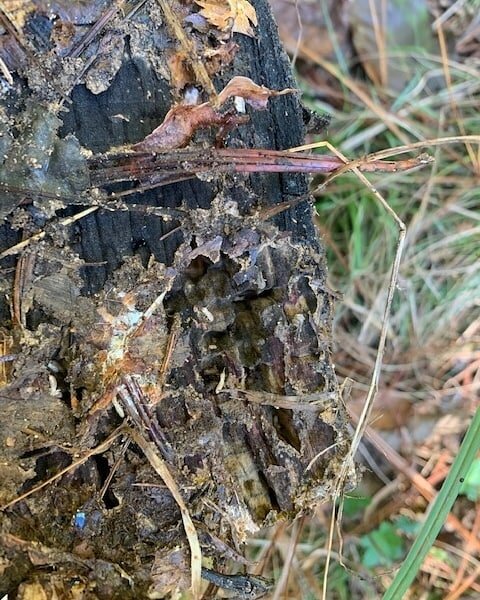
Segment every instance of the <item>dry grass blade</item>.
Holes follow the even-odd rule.
[[[119,436],[123,435],[127,430],[125,426],[121,425],[103,442],[94,448],[85,453],[82,457],[74,461],[67,467],[61,470],[56,474],[40,484],[9,502],[0,507],[0,512],[12,507],[42,489],[48,486],[59,479],[67,473],[74,470],[83,464],[92,456],[105,452]]]
[[[465,578],[454,592],[450,592],[445,598],[445,600],[456,600],[461,599],[463,595],[475,582],[480,576],[480,563],[471,574],[465,577]]]
[[[178,18],[175,14],[168,0],[156,0],[164,14],[165,20],[172,32],[174,39],[178,40],[184,52],[186,57],[189,57],[190,62],[198,82],[208,94],[212,100],[216,98],[217,94],[214,86],[202,61],[198,58],[194,43],[187,36]]]
[[[300,53],[320,66],[354,93],[379,119],[381,119],[397,138],[407,143],[409,138],[399,127],[405,127],[405,123],[400,120],[393,114],[384,109],[377,103],[372,100],[368,95],[353,79],[342,74],[340,70],[333,64],[312,51],[311,49],[300,45]]]
[[[381,23],[378,17],[376,4],[375,4],[374,0],[369,0],[369,9],[372,17],[372,21],[376,43],[379,55],[379,64],[380,84],[384,87],[388,87],[388,67],[386,51],[386,45],[387,47],[386,38],[385,24],[386,18],[386,2],[381,2]]]
[[[367,160],[378,160],[410,152],[410,151],[428,147],[440,146],[459,143],[466,144],[473,143],[480,144],[480,135],[460,135],[456,136],[451,136],[432,138],[417,142],[413,142],[402,146],[398,146],[370,154],[367,158]]]
[[[7,249],[0,253],[0,259],[12,255],[16,254],[26,248],[30,244],[42,240],[46,235],[46,231],[41,231]],[[98,210],[100,206],[92,206],[71,217],[64,218],[59,222],[60,226],[66,227],[92,213]]]
[[[239,393],[246,400],[262,405],[266,405],[293,410],[314,410],[319,411],[323,410],[330,405],[331,401],[335,399],[336,394],[328,392],[323,393],[307,394],[302,396],[284,395],[280,395],[262,391],[256,391],[237,389],[224,389],[223,391],[231,393],[233,397],[238,397]]]
[[[170,472],[166,464],[158,455],[153,444],[145,439],[135,430],[131,430],[130,434],[133,440],[141,449],[153,468],[162,479],[180,508],[183,524],[190,548],[191,554],[191,589],[194,600],[198,600],[201,596],[201,580],[202,558],[201,550],[196,530],[194,525],[176,482]]]
[[[439,44],[442,60],[442,65],[447,88],[449,92],[449,100],[459,128],[462,134],[465,134],[465,130],[454,94],[452,92],[452,79],[449,65],[447,43],[444,31],[440,22],[438,22],[436,29],[438,36]],[[479,152],[475,153],[469,143],[466,143],[466,148],[472,164],[477,174],[480,173],[480,157]]]
[[[304,151],[326,147],[339,156],[343,157],[344,166],[338,169],[329,177],[328,182],[329,182],[346,172],[356,167],[363,168],[370,163],[374,163],[395,156],[421,149],[459,143],[464,144],[480,143],[480,135],[459,135],[457,136],[439,137],[388,148],[370,154],[358,159],[349,159],[342,154],[328,142],[317,142],[300,146],[289,150],[289,152],[295,152]],[[428,155],[422,155],[417,159],[420,164],[412,164],[411,167],[420,166],[433,162],[433,158]],[[421,162],[425,156],[425,162]],[[398,170],[401,170],[401,162]]]
[[[361,440],[371,414],[379,382],[388,331],[389,321],[393,299],[398,279],[399,270],[406,233],[406,226],[378,191],[359,170],[358,166],[354,166],[347,158],[328,142],[320,142],[317,147],[326,147],[345,162],[345,166],[338,169],[339,174],[345,170],[351,170],[362,183],[373,195],[390,216],[394,219],[398,229],[398,235],[393,263],[391,268],[390,277],[375,362],[368,390],[364,404],[351,444],[350,450],[339,474],[334,494],[328,546],[329,550],[326,560],[323,589],[323,600],[326,600],[329,564],[332,547],[335,524],[339,515],[336,510],[336,500],[341,496],[344,484],[351,469]],[[325,187],[338,173],[334,172],[320,187]]]
[[[468,574],[467,567],[470,562],[475,562],[475,558],[471,556],[473,548],[471,542],[475,542],[479,538],[480,526],[480,511],[477,511],[470,535],[470,540],[466,542],[464,546],[465,550],[461,552],[462,559],[454,581],[451,586],[449,596],[446,598],[452,600],[466,590],[462,590],[465,577],[468,581]],[[477,562],[477,568],[480,568],[480,563]],[[466,589],[474,582],[470,582]]]
[[[305,517],[301,517],[294,523],[289,542],[287,552],[283,565],[281,575],[276,586],[275,591],[272,597],[272,600],[279,600],[284,597],[284,593],[287,588],[288,581],[292,564],[300,535],[301,535],[302,530],[305,519]]]
[[[7,66],[2,58],[0,56],[0,71],[3,75],[9,84],[9,85],[13,85],[13,78]]]

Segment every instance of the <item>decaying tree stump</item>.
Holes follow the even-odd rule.
[[[348,451],[346,421],[330,356],[333,294],[327,288],[324,252],[316,239],[307,202],[268,218],[267,208],[307,193],[304,175],[216,173],[215,167],[195,178],[124,195],[139,182],[113,183],[92,184],[104,153],[123,155],[131,167],[137,160],[128,145],[142,141],[186,94],[209,92],[196,80],[198,67],[172,32],[172,20],[155,0],[117,4],[93,0],[89,2],[10,2],[10,13],[1,12],[0,57],[5,65],[0,112],[0,163],[1,251],[40,231],[41,235],[16,253],[2,257],[1,313],[3,346],[2,375],[0,442],[0,593],[19,598],[161,598],[196,585],[203,554],[203,578],[224,587],[235,598],[258,598],[268,587],[262,579],[241,575],[221,577],[230,559],[240,561],[245,538],[281,519],[291,520],[331,494],[337,469]],[[173,2],[183,29],[219,92],[238,74],[273,91],[295,87],[265,0],[252,1],[258,20],[255,37],[214,31],[193,2]],[[289,148],[302,143],[301,108],[296,94],[271,97],[267,110],[246,110],[250,119],[225,137],[230,148]],[[196,131],[189,147],[206,153],[216,141],[211,129],[203,127]],[[102,207],[75,221],[85,203]]]

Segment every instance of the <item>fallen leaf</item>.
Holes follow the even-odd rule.
[[[217,100],[217,104],[221,105],[229,98],[235,96],[240,96],[253,107],[257,109],[265,109],[268,101],[271,96],[277,96],[299,91],[290,87],[283,90],[271,90],[264,86],[260,86],[254,83],[250,78],[242,76],[234,76],[219,94]]]
[[[226,124],[227,119],[231,119],[231,115],[223,115],[216,111],[208,102],[200,105],[178,105],[169,110],[162,124],[158,127],[142,141],[134,145],[133,149],[139,151],[155,151],[185,147],[191,140],[196,131],[199,129],[212,126],[220,127]]]
[[[235,76],[218,95],[215,102],[211,101],[198,105],[179,104],[171,108],[166,115],[162,124],[158,127],[142,141],[134,145],[133,149],[137,151],[155,151],[185,147],[191,140],[196,131],[201,128],[216,126],[226,131],[246,121],[246,115],[235,115],[230,112],[221,113],[220,108],[231,97],[240,96],[253,107],[260,110],[266,108],[268,100],[271,96],[276,96],[298,91],[290,88],[278,91],[255,84],[251,79],[241,76]]]
[[[148,597],[153,598],[162,598],[168,594],[174,593],[178,588],[185,589],[189,586],[189,567],[186,548],[176,548],[173,550],[167,551],[156,551],[154,561],[151,571],[151,585],[149,589]]]
[[[182,90],[187,84],[192,83],[195,79],[195,77],[190,66],[186,55],[183,50],[176,50],[169,55],[168,60],[168,66],[170,73],[170,83],[175,90]]]
[[[196,4],[201,7],[200,14],[212,25],[223,32],[229,32],[240,33],[254,38],[254,32],[252,26],[256,27],[258,22],[254,7],[246,0],[195,0]]]
[[[176,50],[169,55],[168,64],[171,78],[170,83],[175,90],[180,91],[184,89],[186,85],[195,83],[195,75],[190,65],[188,58],[183,50]],[[209,75],[215,75],[232,62],[238,47],[234,42],[230,41],[220,45],[216,48],[205,49],[202,56],[202,60]]]

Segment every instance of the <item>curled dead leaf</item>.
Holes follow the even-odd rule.
[[[217,111],[208,102],[200,105],[176,105],[167,114],[162,124],[143,140],[132,147],[136,151],[155,151],[185,147],[191,140],[196,131],[200,129],[213,126],[225,131],[247,121],[246,116],[234,116],[231,112],[222,114]]]
[[[243,98],[254,108],[260,110],[265,109],[269,98],[273,96],[277,96],[297,92],[295,88],[287,88],[283,90],[274,90],[255,84],[250,78],[242,76],[235,76],[230,81],[218,95],[217,104],[220,105],[226,102],[230,97],[239,96]]]
[[[247,118],[243,115],[234,115],[231,111],[221,113],[220,108],[231,97],[240,96],[254,108],[260,110],[266,108],[268,100],[271,96],[276,96],[298,91],[290,88],[278,91],[255,84],[249,77],[235,76],[218,95],[215,104],[208,102],[198,105],[188,105],[182,104],[172,107],[168,112],[161,125],[143,140],[132,147],[137,151],[155,151],[185,147],[191,140],[197,130],[208,127],[217,127],[224,131],[246,122]]]

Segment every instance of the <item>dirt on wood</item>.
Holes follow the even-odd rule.
[[[129,186],[90,188],[89,158],[115,146],[138,143],[157,126],[196,71],[191,67],[181,76],[168,70],[169,53],[177,48],[156,1],[138,3],[137,13],[109,12],[111,3],[26,2],[17,24],[3,13],[0,57],[15,77],[1,103],[0,138],[3,160],[0,166],[2,225],[0,240],[2,250],[35,234],[20,250],[2,258],[1,305],[3,347],[0,438],[0,594],[18,598],[168,598],[191,586],[196,540],[202,553],[202,577],[210,583],[210,598],[218,585],[231,598],[255,598],[265,594],[270,584],[260,577],[228,572],[233,562],[252,566],[243,556],[245,540],[280,520],[291,521],[331,495],[338,470],[348,451],[347,420],[331,360],[333,293],[327,286],[324,253],[313,235],[309,210],[303,204],[272,220],[265,218],[265,207],[306,192],[303,176],[214,174],[113,202],[110,194],[129,190]],[[273,98],[261,117],[251,110],[249,123],[226,139],[230,146],[286,147],[277,128],[281,119],[294,119],[297,143],[301,142],[301,109],[296,97]],[[258,63],[258,46],[265,43],[260,30],[273,28],[264,2],[255,2],[259,23],[258,39],[249,38],[215,66],[215,76],[226,83],[250,59],[258,65],[258,82],[277,90],[293,87],[283,54],[274,59],[281,74],[273,86]],[[216,132],[197,132],[191,147],[214,144]],[[121,96],[134,71],[142,84],[129,99]],[[111,16],[87,44],[83,36],[106,15]],[[89,217],[75,220],[81,203],[95,207]],[[198,52],[211,32],[194,29]],[[95,115],[84,110],[96,106],[105,123],[95,129]],[[157,212],[135,213],[139,205],[151,205]],[[178,3],[187,18],[193,3]],[[159,101],[153,109],[148,102],[151,95]],[[227,42],[216,39],[217,50]]]

